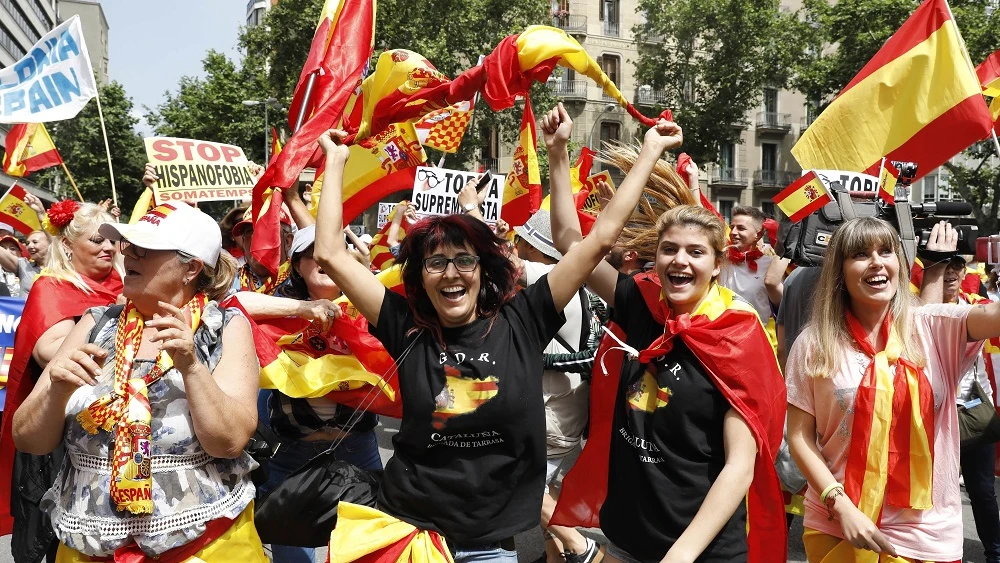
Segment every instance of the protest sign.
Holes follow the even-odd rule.
[[[198,140],[161,137],[144,138],[148,161],[154,165],[158,179],[152,186],[156,201],[161,203],[173,200],[203,201],[226,200],[250,198],[255,182],[248,167],[249,162],[241,148],[231,145]]]
[[[378,207],[377,225],[376,228],[380,230],[389,222],[390,215],[396,204],[391,202],[379,202]]]
[[[13,354],[14,336],[21,319],[25,299],[8,297],[0,297],[0,401],[5,400],[5,390],[1,388],[6,386],[9,368],[11,363]],[[2,410],[3,402],[0,402],[0,410]]]
[[[463,212],[458,203],[458,194],[469,180],[476,180],[480,177],[479,173],[420,166],[417,170],[411,202],[415,205],[417,217],[454,214]],[[484,218],[488,224],[495,224],[500,217],[504,176],[493,174],[487,185],[487,195],[481,210]]]
[[[38,123],[68,119],[76,116],[79,112],[97,92],[93,73],[83,36],[79,16],[75,16],[48,32],[32,47],[28,53],[13,65],[0,70],[0,123]]]
[[[866,197],[874,198],[878,192],[879,184],[879,178],[862,173],[834,170],[815,170],[816,174],[829,190],[833,182],[839,182],[845,188],[850,191],[852,195]],[[804,173],[808,173],[807,169]]]

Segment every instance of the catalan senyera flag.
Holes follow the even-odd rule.
[[[291,187],[307,164],[322,161],[322,154],[316,143],[320,135],[341,122],[345,106],[359,84],[371,54],[374,42],[375,0],[328,0],[321,11],[318,26],[289,110],[290,127],[293,133],[278,156],[270,162],[253,190],[252,205],[255,228],[251,246],[251,254],[274,273],[278,267],[280,236],[279,216],[280,202],[276,205],[265,205],[266,200],[281,189]],[[306,108],[304,124],[297,130],[295,121],[302,107]],[[305,95],[310,75],[315,76],[312,95],[306,100]],[[271,209],[271,214],[263,214],[264,209]]]
[[[995,122],[994,130],[1000,132],[1000,92],[1000,49],[992,54],[982,63],[976,67],[977,76],[983,89],[984,96],[993,98],[990,104],[991,119]]]
[[[844,170],[876,174],[882,157],[888,160],[913,161],[919,164],[918,178],[932,171],[950,158],[988,135],[992,126],[989,110],[983,98],[981,87],[945,0],[926,0],[911,16],[805,132],[791,151],[803,169]]]
[[[531,107],[530,100],[526,98],[520,129],[519,141],[513,155],[511,170],[505,181],[501,211],[501,218],[512,227],[524,225],[528,220],[540,207],[542,189],[536,149],[537,138],[534,115]]]
[[[0,199],[0,221],[10,224],[17,231],[25,235],[42,228],[40,220],[36,212],[25,203],[26,191],[15,183]]]
[[[395,207],[390,213],[389,220],[375,235],[372,240],[370,247],[370,258],[373,270],[385,270],[391,267],[395,262],[387,242],[388,231],[391,226],[397,212]],[[401,241],[405,238],[406,222],[402,221],[399,227],[398,240]]]
[[[276,128],[272,127],[271,155],[272,159],[276,158],[282,151],[282,145]]]
[[[13,125],[7,135],[5,144],[4,171],[9,175],[19,177],[25,176],[34,171],[62,164],[63,161],[44,125],[40,123],[23,123]]]
[[[640,363],[650,363],[653,356],[665,353],[678,339],[688,347],[716,387],[747,424],[754,438],[757,450],[752,483],[747,495],[747,530],[748,562],[753,563],[784,561],[787,531],[784,521],[784,501],[774,464],[781,441],[786,404],[785,386],[776,359],[762,325],[753,309],[729,290],[713,284],[707,296],[690,315],[687,322],[676,321],[663,298],[661,286],[655,273],[645,272],[633,278],[644,303],[656,321],[665,327],[665,334],[638,353]],[[597,351],[590,406],[590,437],[575,465],[565,477],[559,500],[551,520],[552,525],[594,527],[600,526],[600,509],[606,498],[609,474],[608,457],[612,438],[615,404],[627,352],[609,335],[605,335]],[[656,391],[651,409],[670,399],[654,385],[647,391]],[[610,322],[607,329],[623,342],[627,341],[624,329]]]
[[[381,130],[391,123],[416,120],[433,111],[474,97],[478,90],[491,109],[500,110],[512,107],[519,96],[525,96],[533,81],[545,81],[557,65],[566,67],[595,81],[607,95],[618,102],[631,115],[647,126],[655,125],[655,120],[644,116],[629,103],[595,60],[583,48],[580,43],[561,30],[553,27],[536,25],[527,27],[521,34],[508,36],[478,65],[450,80],[420,54],[401,49],[384,52],[380,55],[374,72],[365,79],[362,85],[364,108],[360,121],[351,123],[347,129],[361,139]]]
[[[895,201],[894,193],[897,182],[898,182],[899,172],[891,161],[885,161],[882,165],[879,182],[878,197],[884,201],[891,204]]]
[[[800,221],[833,200],[826,188],[814,171],[810,171],[783,190],[773,198],[774,203],[794,222]]]
[[[465,101],[429,113],[414,124],[419,139],[423,146],[449,153],[457,152],[465,132],[471,121],[473,108],[473,102]]]
[[[350,156],[344,172],[343,189],[343,222],[347,224],[384,197],[395,192],[412,190],[417,167],[426,163],[427,158],[412,123],[395,123],[374,137],[361,140],[350,146]],[[322,166],[313,184],[310,211],[315,215],[322,192],[324,171]]]

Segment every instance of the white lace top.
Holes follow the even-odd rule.
[[[64,441],[66,453],[56,484],[42,497],[41,508],[49,514],[58,539],[64,544],[89,556],[110,556],[117,549],[134,541],[148,555],[155,556],[196,539],[204,533],[206,522],[222,517],[235,518],[253,501],[255,490],[249,474],[257,465],[245,452],[237,459],[214,459],[204,451],[196,437],[181,374],[173,368],[148,389],[153,418],[151,425],[153,514],[136,516],[116,510],[110,496],[112,433],[101,430],[95,435],[87,434],[76,420],[76,415],[98,398],[111,391],[114,367],[114,341],[118,322],[115,318],[99,332],[94,342],[111,352],[97,386],[80,388],[71,397],[67,405]],[[212,301],[205,309],[200,326],[195,335],[196,356],[213,371],[222,355],[222,329],[237,312],[232,309],[222,310]],[[148,360],[137,360],[134,369],[144,375],[154,364]],[[105,308],[101,307],[88,311],[99,319]]]

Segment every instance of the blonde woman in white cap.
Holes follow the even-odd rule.
[[[243,451],[256,426],[257,363],[248,322],[232,309],[221,309],[216,301],[225,295],[235,273],[235,263],[221,252],[221,233],[211,217],[180,202],[157,206],[135,224],[104,223],[100,235],[119,243],[124,259],[124,306],[92,308],[75,326],[14,419],[14,442],[23,451],[42,455],[61,445],[68,451],[56,483],[42,498],[41,508],[49,514],[60,544],[57,560],[71,562],[132,555],[172,560],[267,562],[251,518],[255,490],[249,478],[254,461]]]

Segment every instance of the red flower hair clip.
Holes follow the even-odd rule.
[[[44,229],[54,236],[59,234],[74,217],[76,212],[81,207],[77,201],[68,199],[54,203],[47,212],[46,219],[43,223],[49,223],[44,225]]]

